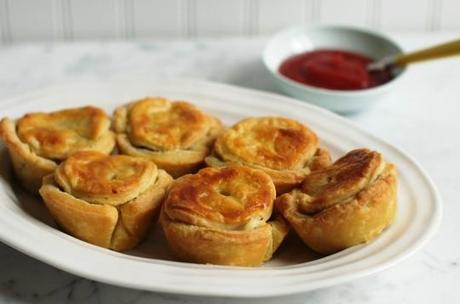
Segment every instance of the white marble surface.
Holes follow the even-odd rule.
[[[432,177],[439,189],[444,200],[444,218],[438,234],[424,249],[402,263],[380,274],[330,288],[290,297],[239,301],[230,299],[191,297],[152,293],[117,287],[90,281],[64,272],[33,259],[0,243],[0,303],[223,303],[243,302],[248,303],[401,303],[460,303],[460,223],[459,219],[460,167],[460,58],[418,65],[411,69],[402,85],[394,95],[367,112],[348,117],[373,133],[400,147],[418,159]],[[11,96],[35,89],[76,80],[86,80],[116,78],[188,77],[209,79],[264,90],[273,90],[260,62],[260,54],[266,39],[227,38],[222,40],[180,41],[97,42],[58,44],[29,44],[0,48],[0,98]],[[405,48],[412,49],[455,37],[454,33],[432,34],[393,34]]]

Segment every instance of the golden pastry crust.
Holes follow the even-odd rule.
[[[40,192],[46,206],[57,223],[68,233],[82,240],[102,247],[120,251],[128,250],[136,246],[142,240],[151,224],[154,217],[158,213],[172,179],[165,171],[157,169],[154,163],[148,160],[127,156],[116,155],[112,156],[93,151],[82,151],[76,153],[60,164],[56,172],[45,177]]]
[[[393,221],[396,211],[397,189],[397,175],[394,165],[386,163],[381,154],[365,149],[357,149],[348,153],[328,168],[316,171],[307,176],[301,187],[283,195],[277,198],[275,206],[308,246],[320,253],[329,254],[370,240],[377,236]]]
[[[328,151],[319,147],[319,140],[315,133],[297,121],[281,117],[260,117],[243,119],[231,128],[222,133],[216,140],[212,155],[206,158],[206,163],[210,166],[216,167],[233,163],[240,164],[263,170],[272,177],[278,193],[286,192],[302,182],[306,175],[312,171],[330,165],[330,157]]]
[[[171,250],[180,259],[193,262],[225,265],[256,266],[271,258],[273,253],[281,243],[288,231],[288,226],[280,216],[271,220],[275,191],[273,183],[268,175],[259,170],[241,166],[229,166],[220,168],[207,168],[200,170],[197,174],[184,176],[175,181],[169,192],[162,210],[160,220]]]
[[[110,153],[114,146],[114,141],[113,134],[109,131],[110,127],[110,120],[103,110],[90,106],[79,108],[69,109],[48,113],[31,113],[27,114],[18,120],[16,124],[17,134],[21,141],[29,145],[30,149],[36,154],[47,159],[60,160],[64,160],[72,154],[78,151],[85,150],[93,150]]]
[[[101,109],[90,107],[84,107],[48,113],[30,113],[15,121],[5,117],[0,123],[0,134],[8,149],[16,175],[24,187],[33,193],[38,193],[43,177],[48,174],[52,173],[59,163],[73,153],[80,150],[92,150],[110,153],[115,145],[114,133],[110,131],[110,119]]]
[[[73,155],[60,165],[56,170],[54,174],[56,181],[63,190],[68,193],[79,198],[92,203],[102,204],[119,205],[136,197],[141,193],[145,192],[157,178],[158,170],[153,162],[138,158],[122,155],[114,155],[110,157],[101,153],[96,153],[89,151],[83,151]]]
[[[222,124],[218,119],[203,112],[190,103],[178,101],[174,102],[162,97],[147,97],[147,98],[127,104],[116,109],[114,113],[114,128],[117,133],[117,143],[120,150],[123,154],[151,159],[161,168],[176,177],[192,172],[202,166],[205,157],[209,154],[210,148],[216,137],[222,130]]]

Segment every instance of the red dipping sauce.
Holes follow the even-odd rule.
[[[279,68],[279,72],[283,75],[297,82],[312,86],[335,90],[358,90],[370,88],[386,83],[392,79],[392,74],[388,69],[369,73],[365,67],[375,60],[364,55],[352,52],[340,50],[319,49],[312,51],[303,53],[290,57],[283,61]]]

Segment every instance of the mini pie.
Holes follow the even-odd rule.
[[[319,147],[319,140],[315,133],[301,123],[291,119],[280,117],[260,117],[244,119],[217,137],[212,155],[205,159],[208,166],[216,167],[229,164],[239,164],[263,170],[270,175],[275,185],[278,194],[286,192],[290,190],[301,183],[307,174],[314,170],[330,165],[330,157],[328,151]]]
[[[204,168],[196,174],[184,176],[175,181],[170,190],[162,209],[160,220],[172,253],[180,259],[185,261],[225,265],[256,266],[269,259],[281,243],[288,231],[288,226],[280,216],[268,221],[272,215],[273,203],[275,196],[275,188],[269,176],[262,171],[242,166],[230,166],[218,168]]]
[[[329,254],[368,241],[380,234],[387,226],[391,224],[395,215],[397,195],[397,174],[394,165],[386,163],[381,154],[365,149],[356,149],[337,160],[331,167],[313,172],[307,176],[301,187],[279,197],[276,201],[276,207],[307,245],[319,253]]]
[[[134,247],[142,240],[154,218],[159,211],[166,191],[173,179],[163,170],[158,170],[155,164],[150,160],[123,155],[108,155],[94,151],[82,151],[74,154],[60,164],[53,174],[46,176],[39,191],[49,211],[58,224],[67,232],[77,238],[95,245],[119,251],[127,250]]]
[[[173,102],[161,97],[149,97],[117,108],[114,114],[114,127],[117,134],[117,143],[120,150],[123,154],[147,158],[154,161],[159,167],[165,170],[174,177],[178,177],[196,170],[203,165],[204,159],[208,154],[217,134],[222,130],[222,124],[218,119],[205,113],[190,103],[179,101]]]
[[[48,113],[30,113],[15,121],[5,117],[0,123],[0,134],[8,149],[12,161],[15,174],[25,188],[36,194],[41,185],[43,177],[53,172],[59,163],[73,153],[82,150],[94,150],[109,154],[115,146],[115,136],[110,130],[110,119],[101,109],[88,106],[86,107],[69,109]]]

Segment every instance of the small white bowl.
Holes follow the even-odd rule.
[[[368,89],[348,91],[340,90],[333,90],[315,87],[296,82],[280,74],[278,69],[281,63],[287,58],[300,53],[315,49],[322,48],[346,50],[363,54],[375,59],[380,59],[387,56],[403,52],[402,48],[389,38],[381,34],[367,30],[349,27],[337,26],[320,26],[318,27],[295,27],[284,30],[275,35],[268,43],[263,54],[263,61],[276,86],[282,91],[294,97],[340,113],[356,112],[367,108],[385,96],[398,84],[405,73],[406,68],[402,69],[387,83]]]

